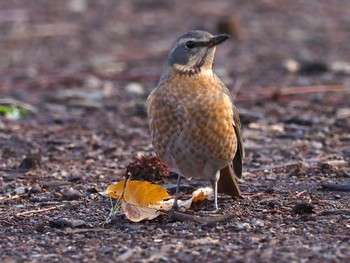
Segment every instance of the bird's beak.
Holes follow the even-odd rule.
[[[229,38],[230,38],[230,36],[226,34],[220,34],[213,36],[210,41],[210,46],[215,46],[220,44]]]

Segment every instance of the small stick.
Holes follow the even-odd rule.
[[[326,190],[333,191],[339,191],[350,192],[350,184],[348,183],[342,184],[328,183],[324,183],[320,185],[322,186],[322,188]]]
[[[338,92],[340,92],[343,90],[341,84],[337,84],[333,85],[319,85],[315,86],[299,87],[292,87],[283,89],[279,91],[279,95],[282,96],[295,95],[299,94],[316,93]]]
[[[333,235],[330,237],[341,239],[345,239],[350,240],[350,235]]]
[[[31,214],[35,214],[39,213],[53,210],[57,209],[61,207],[63,207],[66,205],[56,205],[58,206],[51,207],[35,210],[31,210],[16,214],[17,217],[31,215]]]
[[[38,111],[35,107],[31,105],[20,101],[15,99],[9,98],[2,98],[4,99],[0,99],[0,104],[3,105],[14,105],[18,107],[22,108],[28,111],[29,111],[34,114],[38,112]]]
[[[274,165],[268,166],[263,167],[254,169],[249,169],[248,172],[254,172],[267,170],[271,170],[285,168],[289,167],[296,166],[298,167],[302,165],[299,161],[295,161],[297,162],[292,162],[281,164]]]
[[[91,232],[103,232],[107,230],[104,228],[85,228],[83,229],[72,229],[65,232],[68,234],[81,234]]]
[[[201,224],[211,224],[219,222],[224,222],[229,220],[235,217],[236,216],[232,214],[228,214],[215,216],[202,217],[198,216],[190,215],[172,210],[171,210],[169,214],[170,218],[175,221],[185,221],[192,222],[194,221]]]
[[[0,201],[5,201],[17,199],[23,196],[24,195],[12,195],[14,196],[6,197],[0,197]]]
[[[264,99],[275,98],[277,99],[283,96],[298,95],[302,94],[321,93],[335,92],[339,92],[343,91],[342,85],[340,84],[336,84],[334,85],[319,85],[315,86],[297,87],[293,87],[282,89],[272,88],[274,87],[268,88],[263,88],[258,92],[252,96],[239,96],[234,100],[237,101],[243,101],[260,100]]]
[[[266,213],[272,213],[270,214],[274,213],[277,213],[282,212],[280,213],[292,211],[291,210],[290,208],[281,208],[279,209],[274,209],[263,211],[261,212]]]
[[[242,193],[242,195],[246,198],[250,199],[263,196],[267,193],[264,192],[259,192],[261,193],[254,194],[246,193]]]
[[[296,194],[295,197],[299,197],[306,193],[307,191],[308,190],[303,190],[305,191],[302,191]]]
[[[235,98],[236,98],[238,94],[242,87],[243,81],[242,79],[238,78],[235,82],[231,91],[232,96]]]
[[[320,216],[337,215],[345,215],[350,216],[350,210],[340,209],[338,210],[327,210],[323,211],[318,214]]]

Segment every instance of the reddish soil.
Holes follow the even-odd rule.
[[[200,262],[350,262],[350,133],[350,0],[320,1],[276,1],[272,0],[258,1],[172,1],[138,0],[103,1],[81,0],[19,1],[0,1],[0,106],[14,98],[31,111],[30,115],[14,121],[0,115],[0,223],[1,229],[0,262]],[[219,197],[220,214],[234,216],[225,222],[203,223],[188,220],[177,221],[164,214],[151,222],[131,223],[121,214],[108,223],[104,223],[110,211],[110,200],[99,194],[112,182],[122,180],[128,163],[138,157],[152,153],[149,136],[145,104],[148,94],[156,85],[172,43],[180,34],[193,29],[204,29],[212,33],[227,32],[233,37],[217,49],[215,71],[231,90],[241,114],[245,149],[244,174],[240,184],[246,199],[232,199],[223,195]],[[154,179],[173,192],[175,181],[174,176],[163,177],[160,170]],[[183,181],[181,191],[182,196],[209,182]],[[185,213],[208,218],[205,203]],[[155,175],[140,170],[148,180]]]

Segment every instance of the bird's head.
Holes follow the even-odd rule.
[[[168,56],[168,65],[173,68],[177,71],[182,74],[187,74],[192,75],[200,72],[203,70],[211,70],[212,68],[215,52],[216,46],[228,39],[229,35],[225,34],[213,35],[205,31],[198,30],[194,31],[191,31],[179,37],[173,46]]]

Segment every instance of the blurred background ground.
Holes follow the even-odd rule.
[[[63,260],[68,262],[117,261],[198,261],[205,258],[213,262],[227,261],[238,262],[344,262],[350,259],[350,207],[349,203],[350,165],[350,2],[346,0],[320,1],[241,1],[136,1],[89,0],[14,1],[1,0],[0,8],[0,105],[25,109],[29,115],[13,114],[0,117],[0,220],[2,235],[0,246],[0,260],[6,262],[27,261],[42,262]],[[150,222],[134,224],[119,216],[107,225],[101,226],[109,212],[109,200],[99,194],[109,183],[123,179],[126,165],[135,158],[151,152],[145,105],[146,98],[157,82],[170,47],[179,35],[192,29],[205,29],[213,34],[227,32],[233,37],[217,49],[215,71],[231,90],[241,114],[246,153],[244,178],[239,182],[246,195],[244,200],[233,200],[221,195],[219,202],[222,214],[235,214],[234,220],[209,226],[191,222],[172,222],[166,215]],[[188,192],[208,182],[184,182],[182,193]],[[170,177],[163,180],[171,190],[175,181]],[[345,187],[335,192],[330,184]],[[188,213],[201,214],[201,210]]]

